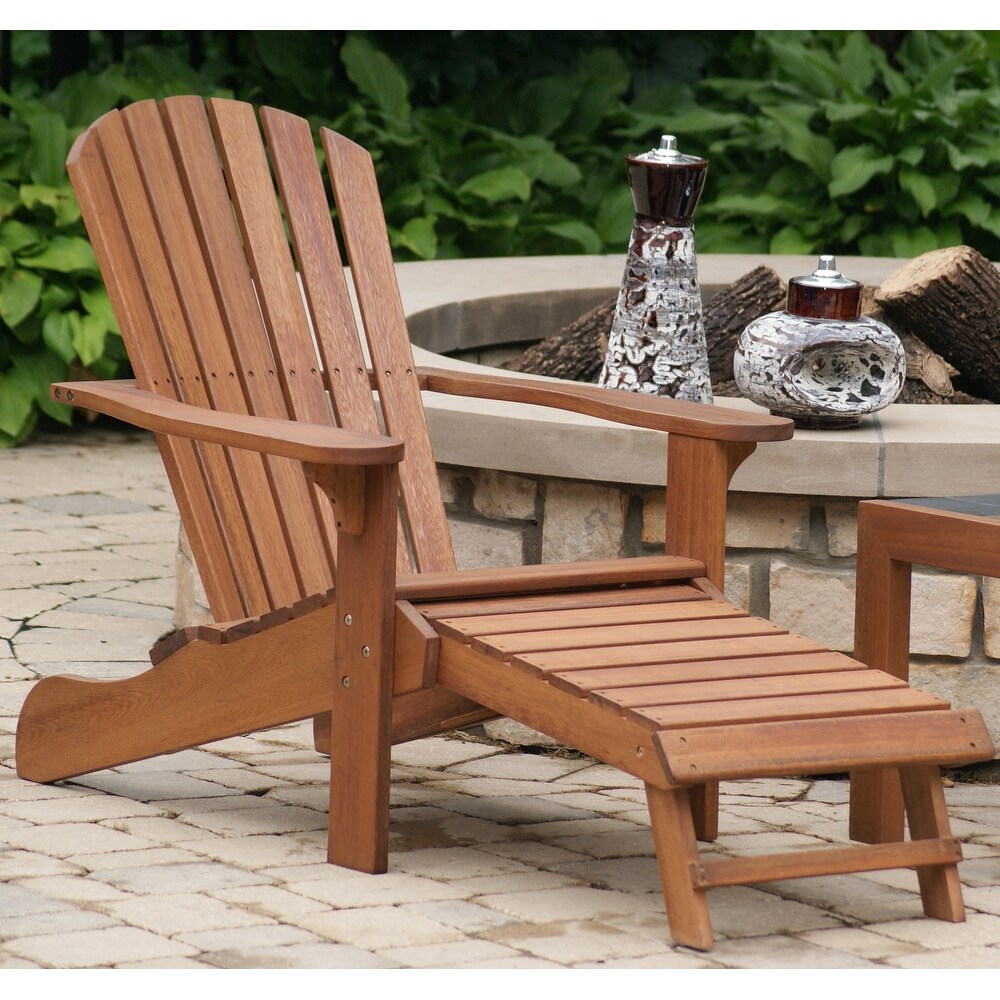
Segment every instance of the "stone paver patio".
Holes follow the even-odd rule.
[[[669,944],[642,788],[628,776],[578,755],[532,755],[463,737],[425,739],[394,749],[389,874],[374,878],[324,864],[328,763],[312,749],[311,726],[299,723],[47,787],[19,781],[14,774],[14,734],[20,703],[36,678],[58,672],[108,679],[144,670],[148,647],[171,627],[178,517],[154,445],[145,435],[90,430],[0,453],[0,968],[58,967],[477,968],[609,967],[640,968],[1000,968],[1000,786],[961,784],[947,790],[954,830],[964,843],[967,923],[955,926],[922,918],[913,872],[877,873],[714,890],[709,897],[719,942],[709,955]],[[846,781],[791,779],[726,783],[719,852],[765,852],[777,846],[841,843],[846,835]]]

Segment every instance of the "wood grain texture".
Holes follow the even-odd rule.
[[[911,572],[914,563],[962,572],[995,576],[1000,575],[1000,522],[962,514],[888,501],[863,501],[858,509],[858,561],[856,602],[855,657],[905,680],[908,676]],[[874,843],[900,838],[903,826],[903,802],[898,777],[893,771],[852,775],[850,831],[853,839]]]
[[[336,610],[332,605],[315,613],[230,645],[194,641],[147,672],[126,680],[98,681],[68,676],[44,678],[30,690],[18,723],[17,772],[27,780],[50,782],[297,720],[329,710],[333,655],[331,638]]]
[[[238,380],[217,377],[217,373],[232,371],[235,364],[193,222],[186,208],[185,195],[157,104],[150,101],[130,105],[122,114],[160,240],[163,257],[170,272],[186,322],[163,332],[167,353],[176,358],[181,397],[197,405],[238,414],[251,412]],[[257,559],[259,574],[267,589],[270,606],[282,605],[303,594],[286,540],[286,533],[262,455],[240,451],[227,454],[236,494]],[[181,343],[186,333],[191,344]]]
[[[804,694],[822,694],[843,691],[879,690],[907,685],[879,671],[865,670],[841,670],[834,672],[813,672],[809,673],[721,680],[697,680],[685,683],[670,683],[620,689],[597,689],[590,693],[591,700],[612,711],[621,712],[630,708],[770,697],[785,697]]]
[[[852,692],[724,701],[676,706],[639,708],[628,710],[629,717],[655,730],[688,728],[694,726],[732,725],[744,723],[817,719],[828,717],[865,715],[947,709],[947,703],[921,691],[904,688],[866,691],[861,695]]]
[[[476,598],[497,595],[526,595],[615,585],[685,581],[704,571],[704,564],[694,559],[668,556],[650,556],[633,558],[573,563],[555,563],[419,574],[411,577],[400,577],[397,581],[397,596],[413,601]]]
[[[677,943],[701,950],[711,949],[714,941],[705,890],[695,885],[691,877],[691,866],[699,863],[699,857],[688,789],[663,789],[647,783],[646,794],[657,861],[671,935]]]
[[[439,629],[458,638],[465,636],[486,636],[495,634],[596,627],[603,625],[648,624],[672,621],[688,621],[708,619],[746,617],[746,613],[726,603],[704,600],[675,603],[651,604],[564,610],[541,611],[519,614],[493,614],[456,618],[435,616]]]
[[[565,743],[651,783],[666,787],[667,783],[654,751],[650,734],[628,720],[618,719],[596,707],[537,681],[452,639],[442,637],[438,672],[438,683],[501,715],[510,716]]]
[[[388,433],[407,437],[407,454],[399,471],[408,535],[417,569],[421,572],[454,570],[455,562],[419,388],[372,161],[366,149],[327,129],[320,131],[376,381],[382,413]]]
[[[562,383],[540,379],[516,378],[422,367],[420,371],[428,391],[449,394],[550,406],[634,426],[638,426],[695,437],[724,441],[768,441],[785,440],[792,437],[793,426],[790,420],[735,409],[616,391],[580,383]]]
[[[623,665],[615,667],[548,673],[549,682],[583,696],[600,689],[630,691],[634,688],[644,688],[652,685],[681,684],[689,682],[774,677],[791,674],[837,670],[862,670],[864,665],[839,653],[815,652],[811,653],[786,653],[781,655],[749,657],[664,664],[653,663],[640,666]]]
[[[384,872],[388,865],[388,823],[394,640],[394,609],[396,496],[398,488],[396,466],[379,466],[364,469],[364,518],[360,534],[341,533],[338,542],[338,593],[334,643],[333,676],[326,681],[333,686],[332,709],[330,804],[328,839],[328,861],[365,872]]]
[[[114,120],[118,113],[112,111],[78,138],[69,155],[67,167],[133,367],[142,388],[152,390],[161,384],[163,393],[177,397],[167,380],[166,363],[158,344],[155,321],[129,241],[103,154],[98,128]],[[188,532],[190,544],[199,561],[203,581],[212,611],[221,621],[248,613],[236,583],[234,564],[225,543],[203,471],[202,459],[192,442],[158,436],[157,441],[171,487]]]
[[[53,398],[96,410],[156,432],[186,437],[238,449],[246,449],[280,455],[303,462],[331,465],[362,465],[391,464],[400,460],[404,452],[403,442],[384,436],[376,437],[294,421],[281,421],[235,414],[184,404],[138,388],[134,382],[125,381],[57,383],[52,391]]]
[[[755,444],[743,442],[712,441],[674,433],[668,437],[667,463],[665,553],[695,557],[705,563],[707,579],[719,589],[724,587],[726,510],[729,483],[740,464],[752,454]]]
[[[858,766],[871,767],[890,765],[983,759],[984,748],[988,746],[988,734],[978,711],[948,711],[940,703],[920,704],[917,712],[902,706],[890,714],[880,714],[874,705],[871,713],[799,719],[793,721],[761,722],[751,721],[736,728],[727,724],[660,732],[656,738],[667,773],[679,782],[727,779],[752,775],[764,776],[794,773],[833,773]]]
[[[727,618],[690,621],[676,621],[590,628],[570,628],[545,631],[489,635],[473,639],[473,647],[506,658],[531,652],[584,649],[593,655],[600,650],[646,642],[653,643],[685,642],[746,636],[779,634],[786,631],[764,619],[749,617],[745,615]]]
[[[640,586],[530,595],[518,595],[506,598],[486,597],[479,599],[432,602],[421,602],[421,612],[437,618],[453,618],[485,614],[515,614],[540,610],[550,611],[602,607],[627,607],[631,605],[679,601],[702,600],[707,596],[693,587],[681,583],[663,587],[646,587]]]
[[[773,633],[769,634],[716,638],[710,640],[680,641],[573,650],[558,650],[523,654],[512,659],[512,665],[529,673],[542,674],[598,668],[652,664],[691,663],[749,657],[779,656],[789,653],[807,653],[824,651],[822,646],[812,641],[795,635]]]
[[[842,874],[919,866],[933,866],[952,865],[961,859],[962,853],[958,840],[950,838],[894,843],[875,846],[807,850],[802,852],[698,862],[694,867],[695,885],[705,889],[718,887],[831,874]]]
[[[951,830],[938,767],[926,766],[902,766],[899,771],[911,839],[915,844],[947,837]],[[918,866],[917,872],[924,912],[929,916],[953,922],[964,921],[965,915],[957,864],[960,854],[949,863],[930,866]]]
[[[287,419],[291,415],[281,389],[256,293],[203,100],[192,97],[174,97],[161,102],[160,110],[183,183],[192,222],[197,232],[205,265],[212,284],[229,347],[228,368],[217,361],[212,370],[228,382],[241,384],[250,413],[272,419]],[[335,537],[325,501],[306,483],[300,467],[286,460],[268,456],[266,461],[272,492],[278,500],[285,546],[293,555],[295,568],[301,582],[297,597],[332,586]]]

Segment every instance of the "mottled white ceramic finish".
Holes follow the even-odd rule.
[[[813,319],[781,311],[765,315],[750,323],[741,336],[734,357],[735,378],[742,394],[776,414],[793,418],[799,427],[841,427],[857,425],[863,416],[889,406],[901,392],[905,376],[905,355],[898,338],[889,327],[867,316],[854,320]]]
[[[639,215],[634,224],[605,361],[598,383],[603,386],[706,403],[713,401],[702,313],[693,226],[681,226]]]

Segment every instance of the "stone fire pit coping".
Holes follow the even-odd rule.
[[[866,418],[860,428],[834,431],[798,430],[791,441],[761,445],[734,477],[733,490],[823,496],[872,497],[934,496],[1000,492],[1000,406],[896,405]],[[438,351],[490,346],[493,342],[539,340],[576,316],[565,312],[566,301],[597,303],[618,289],[623,265],[622,255],[454,260],[398,264],[398,278],[418,364],[478,370],[479,366],[442,356]],[[543,407],[424,394],[436,458],[439,464],[490,468],[519,473],[654,486],[665,484],[664,435]],[[760,263],[770,265],[785,279],[814,270],[815,257],[705,254],[698,259],[702,290],[724,286]],[[902,262],[890,258],[841,258],[841,271],[867,284],[877,285]],[[720,399],[716,405],[745,409],[760,409],[747,400]],[[564,307],[560,322],[549,323],[561,301]]]

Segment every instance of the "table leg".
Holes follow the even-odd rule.
[[[876,529],[878,509],[859,505],[855,636],[854,657],[871,667],[883,670],[903,680],[908,680],[911,565],[891,558]],[[851,773],[850,833],[851,839],[871,843],[903,840],[904,818],[903,799],[898,773],[894,768]]]

